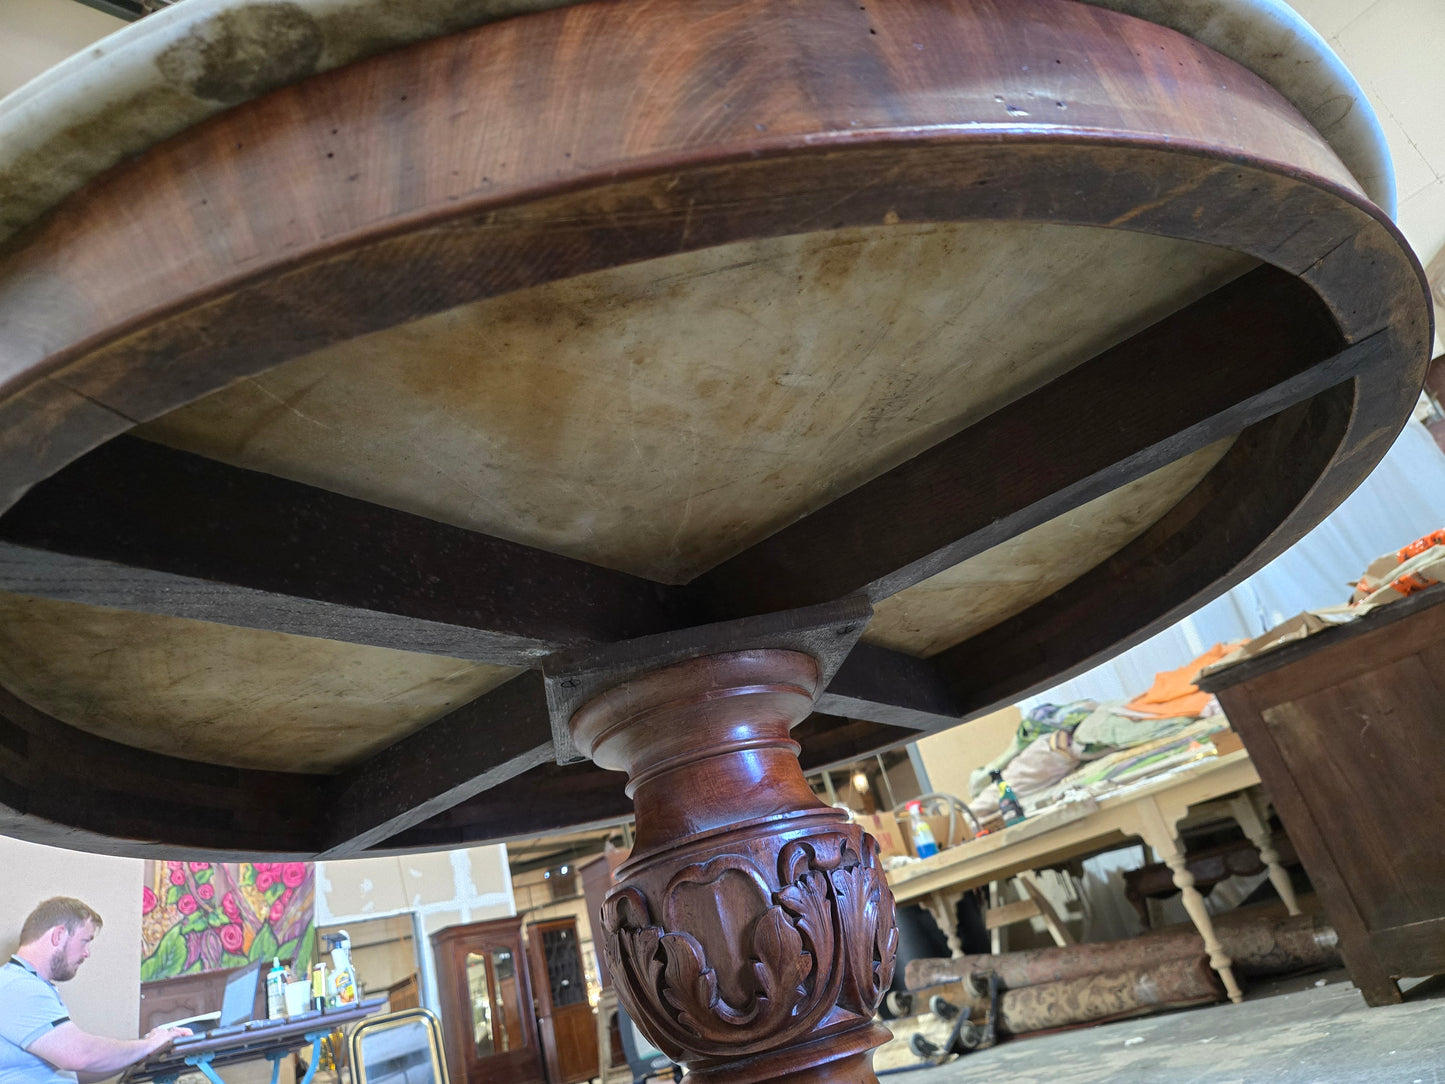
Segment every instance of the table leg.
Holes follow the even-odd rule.
[[[1076,943],[1064,922],[1037,884],[1032,873],[1022,873],[1018,878],[1026,893],[1038,908],[1047,929],[1056,944],[1060,947]]]
[[[310,1084],[319,1067],[322,1053],[322,1043],[330,1031],[306,1033],[305,1038],[312,1043],[312,1050],[309,1064],[300,1084]]]
[[[186,1058],[186,1062],[199,1070],[213,1084],[225,1084],[213,1068],[211,1062],[213,1055],[205,1054]]]
[[[273,1066],[270,1084],[277,1084],[279,1078],[281,1066],[284,1059],[290,1056],[290,1053],[286,1051],[275,1051],[268,1054],[267,1058],[271,1061]]]
[[[1259,851],[1261,859],[1267,866],[1269,877],[1290,915],[1297,915],[1301,913],[1288,873],[1279,860],[1279,855],[1274,846],[1268,824],[1256,802],[1256,791],[1249,791],[1237,795],[1230,799],[1228,804],[1232,815],[1250,841]]]
[[[1237,1003],[1243,1001],[1243,993],[1232,971],[1232,961],[1219,941],[1203,897],[1195,887],[1195,877],[1188,871],[1185,853],[1177,835],[1177,822],[1185,811],[1181,809],[1176,815],[1167,816],[1154,798],[1145,798],[1137,803],[1139,835],[1153,849],[1172,871],[1174,884],[1180,889],[1184,906],[1201,935],[1212,966],[1220,976],[1230,1000]]]
[[[897,940],[893,898],[879,864],[876,842],[841,812],[818,802],[803,774],[789,729],[810,712],[820,683],[820,666],[811,656],[789,650],[761,649],[706,656],[643,673],[590,699],[570,717],[577,748],[605,768],[626,770],[637,813],[637,841],[603,904],[596,936],[604,945],[619,1001],[640,1029],[669,1057],[686,1065],[693,1084],[876,1084],[871,1051],[892,1037],[873,1017],[892,980]]]

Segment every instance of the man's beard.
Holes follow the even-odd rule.
[[[70,981],[75,975],[79,966],[72,966],[68,961],[63,949],[55,949],[50,962],[50,981],[55,982]]]

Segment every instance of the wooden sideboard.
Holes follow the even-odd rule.
[[[1360,620],[1289,645],[1203,679],[1199,686],[1215,693],[1242,739],[1340,938],[1343,959],[1368,1004],[1375,1005],[1401,1001],[1397,978],[1445,973],[1445,848],[1440,841],[1445,818],[1445,603],[1445,584],[1385,607]]]

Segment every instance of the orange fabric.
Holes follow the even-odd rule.
[[[1445,528],[1430,533],[1420,538],[1398,551],[1397,556],[1398,563],[1402,563],[1416,556],[1435,545],[1445,545]]]
[[[1209,701],[1210,694],[1201,692],[1194,683],[1201,670],[1224,657],[1245,641],[1232,644],[1217,644],[1205,653],[1177,670],[1158,673],[1150,690],[1134,699],[1127,705],[1128,710],[1158,718],[1193,717],[1203,712]]]

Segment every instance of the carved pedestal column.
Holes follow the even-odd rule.
[[[892,978],[896,940],[893,898],[878,866],[876,843],[841,813],[817,801],[806,783],[788,730],[809,713],[820,682],[820,666],[810,655],[785,649],[710,655],[649,672],[590,700],[570,720],[577,747],[605,768],[626,770],[637,813],[637,843],[602,907],[601,932],[622,1004],[648,1037],[699,1080],[729,1084],[763,1081],[874,1081],[870,1052],[890,1035],[871,1019]]]

